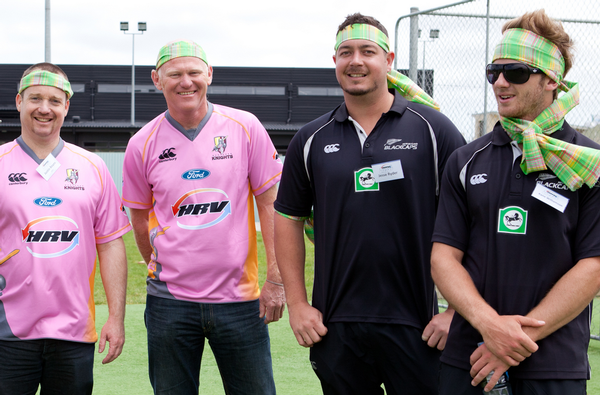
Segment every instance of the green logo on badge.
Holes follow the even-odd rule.
[[[375,180],[372,168],[368,167],[355,171],[355,192],[370,191],[379,191],[379,184]]]
[[[498,228],[498,232],[503,233],[526,234],[527,218],[527,211],[515,206],[511,206],[500,210],[499,213]]]

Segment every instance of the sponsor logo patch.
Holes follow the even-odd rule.
[[[199,180],[207,178],[211,173],[207,170],[203,169],[192,169],[185,172],[181,175],[181,178],[185,180]]]
[[[470,179],[471,186],[472,185],[482,184],[487,182],[487,174],[483,173],[481,174],[473,175]]]
[[[64,187],[65,190],[81,190],[81,191],[85,190],[85,186],[77,185],[80,177],[79,178],[79,173],[78,169],[70,168],[66,169],[66,173],[67,177],[66,176],[65,182],[67,183]]]
[[[416,150],[418,147],[418,143],[405,143],[407,142],[402,143],[402,139],[388,139],[384,145],[384,150]]]
[[[498,228],[498,232],[503,233],[522,234],[526,234],[527,222],[527,218],[528,214],[526,210],[516,206],[511,206],[499,210]]]
[[[212,160],[216,160],[233,159],[233,155],[230,153],[225,153],[227,146],[227,136],[215,136],[214,139],[214,146],[212,151],[217,153],[212,155]]]
[[[338,143],[334,144],[330,144],[325,146],[324,148],[324,152],[327,153],[334,153],[339,151],[340,150],[339,145]]]
[[[28,184],[27,179],[27,173],[22,172],[24,173],[16,172],[18,173],[10,173],[8,176],[9,185],[24,185]]]
[[[167,161],[173,161],[177,159],[176,154],[177,153],[173,152],[175,149],[174,147],[170,147],[172,148],[164,149],[158,158],[160,163]]]
[[[562,181],[560,181],[556,175],[547,173],[542,173],[537,177],[536,182],[547,188],[551,189],[564,190],[570,190]]]
[[[27,251],[36,258],[54,258],[64,255],[68,253],[78,246],[80,233],[76,222],[70,218],[62,216],[48,216],[38,218],[28,223],[22,230],[22,241],[28,244]]]
[[[355,192],[375,191],[379,191],[379,183],[376,182],[372,168],[368,167],[359,170],[354,172],[355,180]]]
[[[172,207],[172,215],[177,218],[177,224],[180,228],[190,230],[196,230],[208,228],[216,225],[227,218],[231,213],[231,205],[227,195],[224,191],[214,188],[204,188],[192,190],[186,193],[179,198]]]
[[[35,204],[41,207],[55,207],[61,204],[62,202],[63,201],[59,198],[49,197],[41,197],[34,200],[34,204]]]

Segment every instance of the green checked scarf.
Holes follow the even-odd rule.
[[[523,157],[521,163],[521,168],[525,174],[550,168],[563,183],[573,191],[579,189],[585,182],[591,189],[600,178],[600,151],[590,148],[568,143],[548,136],[563,127],[565,115],[579,103],[579,84],[563,80],[564,60],[558,48],[550,41],[530,31],[522,29],[508,29],[495,49],[493,61],[503,58],[516,60],[540,69],[550,78],[559,84],[559,89],[565,92],[531,122],[521,119],[501,117],[500,121],[503,127],[512,139],[523,145]]]
[[[73,96],[73,92],[70,83],[63,76],[44,70],[38,70],[33,71],[22,78],[19,85],[19,94],[29,87],[40,85],[49,86],[57,88],[65,92],[67,96],[67,100]]]
[[[440,109],[439,105],[425,92],[419,86],[406,76],[392,69],[387,75],[388,85],[389,88],[394,88],[404,97],[410,101],[423,104],[438,110]],[[346,27],[337,34],[334,50],[337,51],[341,43],[348,40],[357,39],[368,40],[374,42],[382,48],[386,53],[389,52],[389,38],[380,30],[376,27],[368,24],[354,24]]]
[[[208,65],[207,57],[203,49],[199,45],[192,41],[188,40],[181,40],[179,41],[174,41],[167,44],[160,49],[157,59],[156,66],[156,71],[165,63],[175,58],[182,57],[198,57]]]

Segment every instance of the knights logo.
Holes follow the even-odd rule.
[[[71,169],[66,169],[67,177],[64,181],[69,182],[73,185],[77,184],[79,177],[78,170],[76,169]]]
[[[220,154],[222,155],[224,153],[227,146],[227,136],[217,136],[215,137],[214,138],[214,145],[215,145],[212,151],[216,151]]]

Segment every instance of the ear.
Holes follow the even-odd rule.
[[[391,52],[391,51],[386,54],[387,70],[388,72],[392,70],[393,63],[395,56],[394,52]]]
[[[22,97],[21,94],[18,93],[16,96],[15,100],[16,102],[16,106],[18,111],[21,112]]]
[[[213,73],[213,69],[212,66],[208,65],[208,72],[207,77],[208,75],[208,80],[207,82],[209,86],[212,82]]]
[[[160,83],[160,78],[159,74],[157,70],[152,70],[151,75],[152,80],[154,84],[157,89],[162,91],[162,87]]]
[[[545,87],[544,85],[545,90],[554,92],[559,86],[559,84],[548,77],[546,76]]]
[[[336,61],[336,55],[333,55],[332,58],[335,65],[336,63],[337,59]]]

